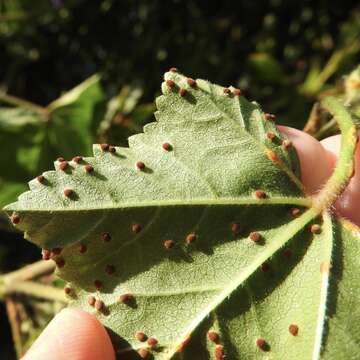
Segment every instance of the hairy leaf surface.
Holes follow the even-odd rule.
[[[64,165],[56,161],[55,170],[44,173],[44,181],[30,181],[30,189],[6,209],[31,241],[48,250],[58,265],[58,274],[69,283],[66,289],[72,306],[80,307],[96,315],[110,331],[120,359],[145,357],[157,359],[287,359],[355,359],[360,335],[358,326],[353,329],[348,325],[350,304],[359,297],[353,285],[354,272],[358,272],[359,229],[334,217],[326,211],[351,177],[356,139],[354,126],[346,110],[333,99],[324,104],[337,116],[346,141],[342,148],[339,165],[325,188],[314,201],[305,195],[301,182],[297,155],[290,142],[279,133],[270,116],[263,113],[258,104],[248,101],[233,88],[224,88],[202,80],[193,81],[172,70],[166,74],[162,87],[163,95],[157,99],[156,122],[145,126],[144,133],[129,138],[129,148],[113,148],[103,144],[94,146],[94,156]],[[357,309],[352,315],[360,319]]]

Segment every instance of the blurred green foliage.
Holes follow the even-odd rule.
[[[306,129],[319,138],[332,133],[337,129],[314,108],[309,119],[309,113],[314,103],[326,94],[338,95],[351,105],[354,113],[359,115],[358,97],[359,69],[343,84],[341,77],[353,70],[360,59],[360,10],[358,1],[320,1],[307,0],[300,2],[285,0],[255,1],[209,1],[151,0],[147,1],[115,0],[0,0],[0,168],[0,207],[12,201],[27,187],[26,182],[50,167],[59,155],[68,159],[76,155],[90,155],[92,142],[105,142],[126,145],[128,136],[141,130],[143,125],[151,120],[154,109],[153,99],[157,95],[163,72],[173,65],[193,77],[207,78],[216,83],[241,87],[246,97],[260,102],[266,111],[276,113],[280,123]],[[10,271],[36,259],[38,252],[25,242],[21,242],[21,235],[14,233],[0,215],[0,272]],[[14,359],[8,337],[0,337],[0,346],[6,359]],[[39,328],[31,322],[35,330],[28,330],[27,343],[39,332]],[[39,325],[52,316],[47,308],[45,317],[35,319]],[[42,305],[32,305],[33,310]]]

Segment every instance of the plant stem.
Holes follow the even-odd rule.
[[[11,105],[28,109],[37,113],[43,116],[47,116],[48,112],[47,108],[41,106],[20,98],[7,94],[3,92],[0,92],[0,101]]]
[[[21,338],[21,334],[20,327],[17,310],[16,305],[16,303],[12,297],[13,296],[8,296],[5,300],[7,313],[11,329],[14,344],[17,357],[17,358],[21,358],[23,354],[23,348]]]
[[[50,274],[55,270],[55,263],[51,260],[47,261],[41,260],[10,273],[0,276],[0,298],[6,298],[7,295],[15,293],[20,293],[51,300],[66,302],[65,296],[62,290],[46,285],[34,282],[29,280],[45,275]]]

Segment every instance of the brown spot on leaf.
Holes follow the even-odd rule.
[[[259,199],[263,199],[267,198],[267,194],[263,191],[261,190],[257,190],[254,192],[254,196]]]
[[[104,310],[105,305],[103,301],[99,299],[96,299],[94,306],[97,311],[102,312],[100,311]]]
[[[151,337],[147,340],[147,344],[152,348],[156,347],[158,343],[158,340],[156,338],[152,337]]]
[[[276,163],[280,162],[280,160],[278,156],[273,150],[266,148],[264,152],[268,159],[273,162]]]
[[[230,227],[231,231],[234,235],[237,235],[240,231],[240,225],[237,223],[231,223]]]
[[[119,301],[123,303],[127,303],[133,301],[134,297],[131,293],[125,293],[119,296]]]
[[[215,357],[216,360],[223,360],[224,358],[224,347],[221,345],[216,345],[214,353]]]
[[[252,240],[254,242],[259,242],[261,240],[261,236],[260,233],[256,232],[251,232],[249,235],[250,240]]]
[[[211,330],[209,331],[208,331],[207,335],[209,340],[215,343],[218,343],[219,339],[219,334],[215,331]]]
[[[172,149],[172,147],[170,143],[166,142],[162,144],[162,148],[166,151],[171,151]]]
[[[96,301],[95,297],[93,296],[89,296],[88,299],[88,303],[90,306],[94,306]]]
[[[292,147],[292,142],[290,140],[286,139],[282,141],[282,144],[283,148],[287,150],[288,149]]]
[[[167,81],[166,79],[166,84],[169,89],[173,89],[175,86],[175,82],[173,80],[169,79]]]
[[[109,146],[111,145],[104,143],[102,144],[100,144],[100,146],[101,150],[105,152],[109,150]]]
[[[196,241],[197,237],[195,233],[191,233],[187,235],[185,240],[187,244],[191,244]]]
[[[45,179],[46,178],[42,175],[40,175],[36,177],[37,181],[42,184],[44,183]]]
[[[141,358],[144,359],[148,358],[149,354],[149,353],[148,349],[144,348],[142,348],[138,350],[138,353]]]
[[[165,248],[165,249],[169,250],[174,247],[174,241],[169,239],[170,240],[165,240],[163,244]]]
[[[15,223],[15,225],[20,223],[20,219],[21,220],[19,215],[18,214],[14,214],[11,216],[11,220],[14,225]]]
[[[136,162],[136,166],[138,170],[139,169],[141,171],[145,169],[145,165],[144,162],[140,161]]]
[[[265,120],[270,121],[275,121],[276,117],[275,115],[269,113],[265,113],[264,116]]]
[[[225,95],[230,95],[232,93],[230,89],[228,88],[224,88],[223,92],[224,92]]]
[[[256,346],[260,349],[264,351],[269,351],[270,349],[270,348],[267,342],[262,338],[258,338],[257,340],[256,338]]]
[[[187,83],[190,87],[195,88],[197,85],[195,80],[191,78],[187,78]]]
[[[42,259],[45,260],[49,260],[51,258],[51,254],[50,250],[44,249],[42,249]]]
[[[142,228],[140,224],[138,223],[136,223],[132,225],[132,231],[137,234],[138,233],[142,230]]]
[[[105,232],[101,234],[101,237],[104,242],[109,242],[111,239],[111,237],[110,233],[106,232]]]
[[[301,212],[299,208],[293,208],[290,210],[290,214],[294,217],[295,217],[295,218],[299,216]]]
[[[183,88],[180,88],[179,93],[179,94],[181,97],[185,97],[187,94],[187,90]]]
[[[314,234],[320,234],[321,232],[321,226],[318,224],[312,224],[310,227],[310,232]]]
[[[94,283],[95,288],[98,290],[99,290],[103,287],[103,283],[99,280],[95,280]]]
[[[147,340],[147,337],[145,333],[144,332],[138,331],[137,333],[136,331],[135,337],[137,340],[143,342]]]
[[[84,168],[87,173],[92,173],[94,170],[93,166],[88,164],[88,166],[87,164]]]
[[[112,265],[106,265],[105,270],[105,272],[109,275],[111,275],[115,273],[115,267]]]
[[[68,198],[71,198],[73,196],[74,192],[72,189],[68,188],[66,188],[63,193],[64,193],[64,196]]]
[[[66,286],[64,289],[64,291],[66,295],[70,295],[72,293],[72,289],[70,287]]]
[[[267,133],[266,135],[268,140],[273,141],[275,139],[276,135],[272,132],[267,132]]]
[[[288,329],[291,335],[296,336],[298,335],[299,328],[298,327],[296,324],[292,324],[290,325],[289,325]]]
[[[65,260],[63,259],[57,259],[59,260],[55,260],[55,262],[58,268],[63,268],[65,265]]]
[[[87,250],[87,246],[85,244],[81,244],[79,250],[80,253],[82,254],[86,252]]]
[[[68,166],[68,162],[66,161],[62,161],[59,166],[60,170],[64,171],[66,170]]]
[[[84,157],[79,156],[75,156],[72,160],[74,162],[78,164],[82,162],[83,158]]]

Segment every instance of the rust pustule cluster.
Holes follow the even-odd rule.
[[[260,233],[259,233],[255,231],[256,232],[251,232],[249,235],[250,240],[252,240],[254,242],[259,242],[261,240],[261,236]]]
[[[102,151],[107,152],[109,149],[110,145],[106,143],[102,143],[104,144],[100,144],[100,147]]]
[[[276,135],[272,132],[267,132],[266,136],[268,140],[273,141],[275,139]]]
[[[224,358],[224,347],[221,345],[216,345],[214,353],[215,357],[216,360],[223,360]]]
[[[282,141],[282,144],[283,148],[287,150],[292,147],[292,142],[290,140],[286,139]]]
[[[137,333],[136,331],[135,337],[138,341],[143,342],[145,342],[147,339],[147,337],[145,333],[140,331],[138,331]]]
[[[230,229],[233,234],[234,235],[235,235],[239,234],[240,230],[240,225],[237,223],[231,223],[230,225]]]
[[[68,286],[67,285],[64,289],[65,294],[67,295],[71,295],[72,291],[71,287]]]
[[[299,327],[295,324],[290,324],[288,328],[289,333],[294,336],[297,336],[298,335]]]
[[[137,164],[136,165],[137,169],[141,171],[145,169],[145,165],[144,162],[140,161],[139,161],[135,163]]]
[[[65,265],[65,260],[63,259],[59,259],[55,260],[55,262],[58,268],[63,268]]]
[[[78,164],[82,162],[83,158],[80,156],[76,156],[71,160],[74,162]]]
[[[19,215],[17,214],[12,214],[11,219],[12,223],[16,225],[19,224],[21,219]]]
[[[125,293],[119,296],[119,302],[124,303],[128,303],[132,301],[133,301],[134,297],[131,293]]]
[[[172,149],[172,145],[170,143],[166,142],[162,144],[162,148],[166,151],[171,151]]]
[[[267,198],[267,194],[262,190],[257,190],[254,192],[254,196],[259,199],[265,199]]]
[[[49,260],[51,257],[51,251],[46,249],[42,249],[42,259],[45,260]]]
[[[99,290],[103,287],[103,283],[99,280],[95,280],[94,283],[95,288],[98,290]]]
[[[104,302],[102,300],[98,299],[96,299],[95,302],[94,306],[96,310],[100,312],[104,310],[105,306]]]
[[[142,230],[142,228],[140,224],[138,223],[136,223],[132,225],[132,229],[133,233],[137,234],[138,233]]]
[[[290,214],[295,218],[298,217],[301,213],[300,209],[298,208],[293,208],[290,210]]]
[[[147,343],[151,348],[153,348],[157,346],[158,342],[159,341],[155,338],[153,337],[149,337],[151,338],[148,338]]]
[[[64,161],[61,162],[59,166],[59,169],[63,171],[64,171],[66,170],[68,166],[68,162],[64,160]]]
[[[183,88],[180,88],[179,90],[179,94],[181,97],[185,97],[187,94],[187,90]]]
[[[174,246],[174,241],[170,239],[166,240],[165,239],[163,246],[164,244],[165,249],[168,250],[172,249]]]
[[[264,113],[264,119],[268,121],[274,121],[276,120],[276,116],[273,114],[268,113]]]
[[[106,232],[105,232],[101,234],[102,241],[107,242],[109,242],[111,240],[111,236],[110,233]]]
[[[185,239],[185,240],[187,244],[191,244],[195,242],[197,238],[197,235],[195,233],[191,233],[187,235]]]
[[[109,275],[111,275],[115,273],[115,267],[112,265],[106,265],[105,270],[105,272]]]
[[[88,299],[88,303],[90,306],[94,306],[96,301],[96,298],[93,296],[89,296]]]
[[[314,234],[320,234],[321,232],[321,226],[318,224],[312,224],[310,227],[310,232]]]
[[[37,181],[42,184],[44,183],[45,179],[46,178],[42,175],[40,175],[36,177]]]
[[[89,165],[85,165],[84,170],[85,168],[86,173],[92,173],[94,170],[93,166],[88,164]]]
[[[195,80],[191,78],[187,78],[187,80],[186,80],[188,85],[193,88],[195,88],[197,85]]]
[[[79,252],[82,254],[84,254],[87,250],[87,246],[85,244],[81,244],[79,248]]]
[[[174,81],[170,79],[169,79],[167,80],[166,81],[166,85],[169,89],[173,89],[175,86],[176,85]]]
[[[149,354],[149,350],[145,348],[142,348],[138,350],[138,355],[143,359],[144,359],[148,358]]]
[[[68,188],[67,188],[65,189],[64,189],[63,193],[65,197],[70,198],[73,196],[74,192],[72,189]]]
[[[212,330],[210,330],[209,332],[208,330],[207,336],[210,341],[216,343],[218,343],[219,339],[219,335],[216,331]]]

